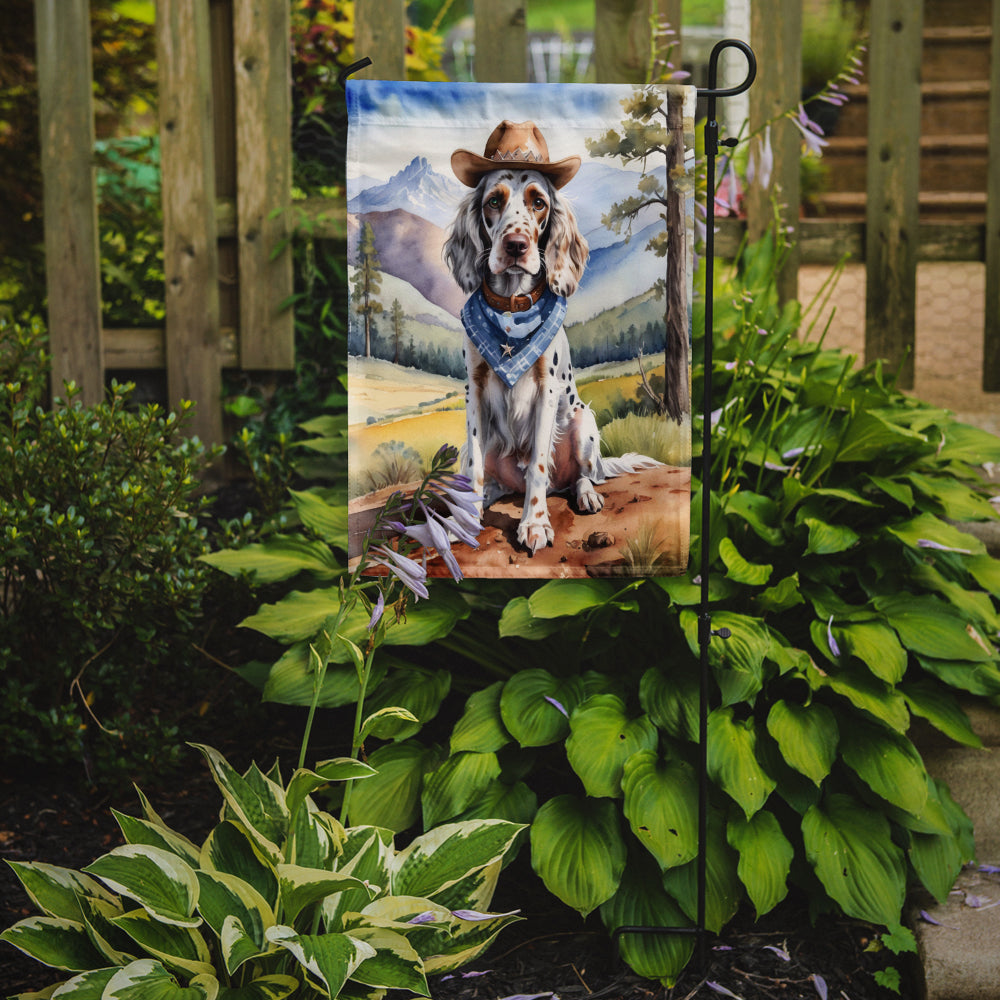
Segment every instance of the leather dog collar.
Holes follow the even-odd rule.
[[[546,287],[544,276],[535,287],[528,292],[507,296],[501,296],[490,289],[485,279],[482,285],[482,293],[488,305],[497,311],[510,313],[526,311],[532,308],[539,300]]]

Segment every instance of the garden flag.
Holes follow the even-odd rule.
[[[442,444],[462,448],[455,471],[469,479],[483,503],[477,545],[455,539],[453,554],[466,577],[550,577],[673,575],[685,571],[688,560],[691,444],[689,368],[694,230],[693,129],[695,90],[678,86],[428,83],[349,80],[348,180],[349,524],[353,551],[391,493],[416,489]],[[446,575],[445,562],[433,549],[426,553],[428,575]]]

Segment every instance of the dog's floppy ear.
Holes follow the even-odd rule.
[[[573,211],[566,201],[553,192],[544,257],[548,284],[553,292],[565,298],[577,291],[589,254],[589,248],[585,238],[579,230]]]
[[[464,292],[470,294],[479,288],[483,278],[480,261],[485,249],[480,214],[481,182],[479,186],[464,197],[460,205],[449,236],[443,247],[443,256],[455,279]]]

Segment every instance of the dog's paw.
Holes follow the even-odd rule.
[[[537,523],[528,525],[522,522],[518,527],[517,540],[522,545],[533,555],[554,541],[554,532],[550,525]]]
[[[577,486],[577,508],[582,513],[596,513],[602,510],[604,505],[604,498],[598,493],[590,480],[581,479]]]

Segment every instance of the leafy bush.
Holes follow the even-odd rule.
[[[208,575],[197,559],[207,548],[205,531],[197,521],[205,502],[194,500],[198,475],[208,458],[205,447],[185,434],[186,404],[179,415],[165,414],[155,405],[130,410],[130,386],[113,385],[105,403],[84,407],[74,386],[67,386],[67,398],[48,410],[39,405],[46,390],[41,324],[0,324],[0,449],[5,457],[0,467],[0,668],[4,677],[0,733],[6,759],[61,764],[80,759],[106,774],[150,755],[175,752],[176,732],[147,703],[140,719],[133,714],[133,701],[155,674],[161,681],[190,664],[187,639],[195,628]]]
[[[200,847],[166,825],[140,793],[144,818],[115,814],[127,842],[79,872],[46,864],[14,862],[11,866],[42,915],[19,921],[0,937],[45,964],[76,975],[59,987],[61,997],[217,997],[221,1000],[297,997],[382,997],[389,988],[429,996],[426,975],[453,970],[478,956],[516,915],[487,913],[502,862],[521,828],[502,821],[448,824],[398,850],[388,830],[358,825],[348,829],[317,807],[310,795],[331,782],[368,779],[373,769],[349,757],[298,769],[285,786],[276,767],[264,774],[255,764],[241,776],[216,750],[201,746],[225,804],[220,820]]]
[[[887,927],[905,941],[900,915],[907,885],[916,881],[943,899],[973,848],[969,821],[943,786],[929,777],[908,733],[913,717],[923,718],[960,744],[979,745],[956,696],[999,696],[1000,563],[951,522],[995,517],[978,481],[977,464],[1000,459],[1000,440],[896,391],[878,363],[855,369],[853,359],[796,336],[805,321],[797,302],[779,308],[773,281],[783,250],[768,239],[750,247],[716,289],[714,380],[720,405],[712,414],[714,465],[701,473],[711,484],[711,538],[700,539],[701,491],[695,483],[692,566],[710,544],[712,625],[733,635],[711,641],[707,927],[717,932],[745,902],[765,914],[794,887],[806,892],[816,913],[831,909]],[[684,925],[696,920],[697,798],[700,580],[681,577],[616,583],[599,580],[552,581],[541,586],[478,581],[416,605],[394,633],[396,659],[370,680],[369,703],[403,707],[419,720],[379,734],[386,742],[368,752],[379,773],[355,790],[351,814],[397,830],[483,816],[530,822],[532,863],[552,893],[583,914],[598,910],[608,929],[637,924]],[[332,591],[291,534],[256,548],[252,558],[296,589],[244,622],[289,645],[279,663],[256,674],[268,699],[304,705],[313,692],[307,651]],[[670,982],[691,955],[690,937],[625,936],[621,950],[636,972]],[[418,735],[435,716],[452,685],[472,692],[447,739],[447,754]],[[327,705],[351,704],[358,687],[347,656],[326,675],[321,697]],[[699,412],[705,374],[696,339],[693,378],[694,412]],[[421,655],[405,646],[434,643]],[[268,557],[293,556],[282,568]]]

